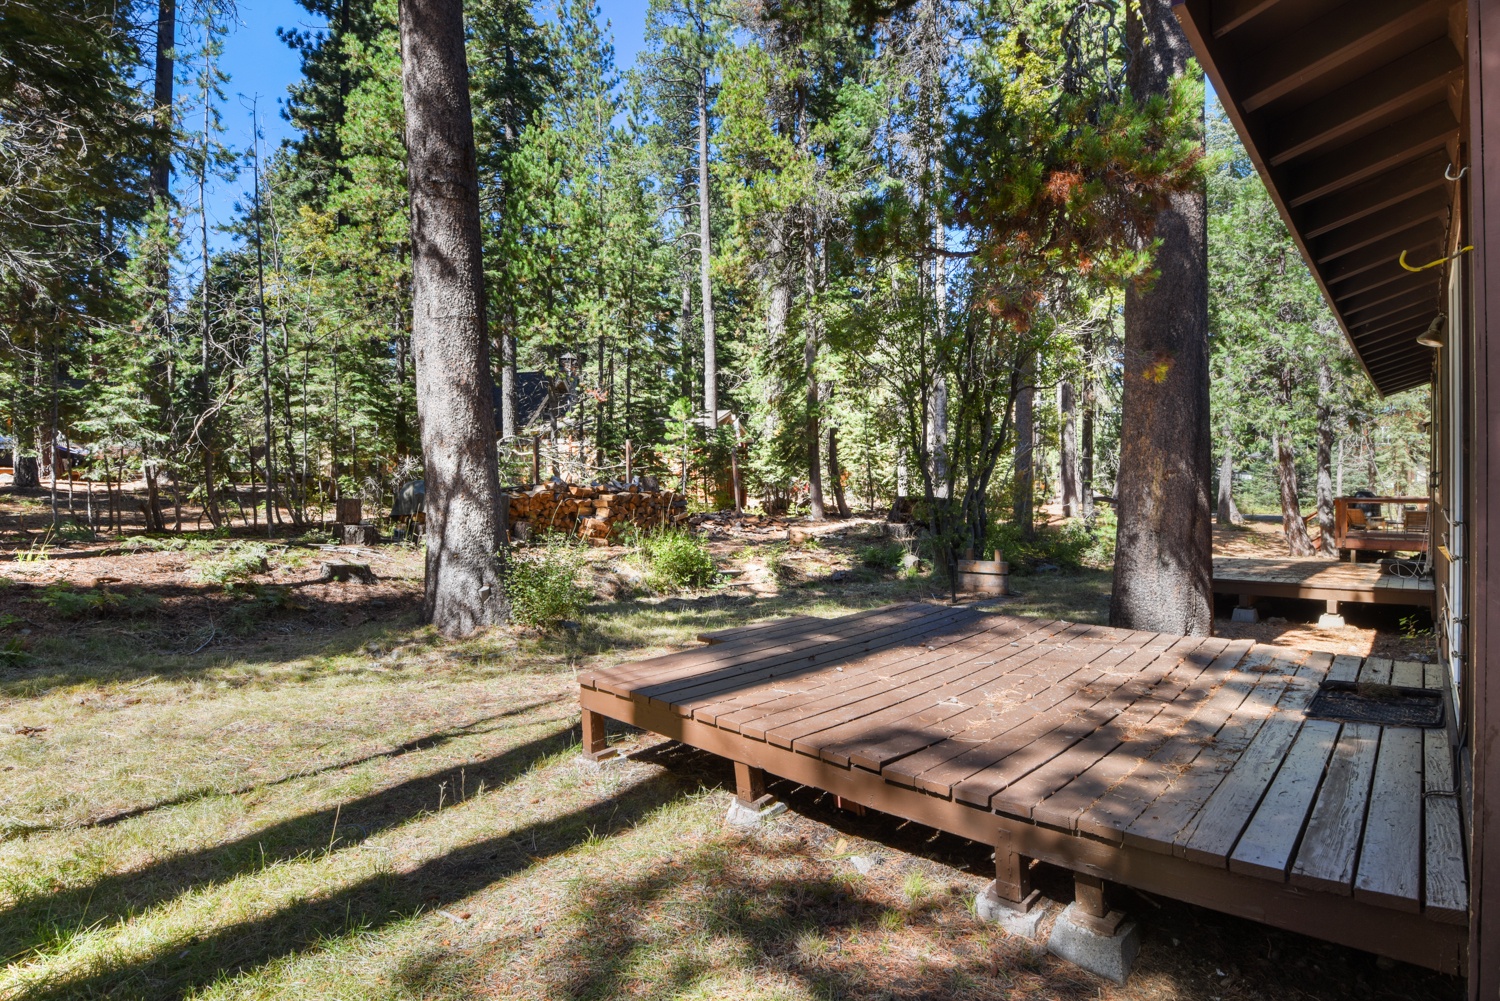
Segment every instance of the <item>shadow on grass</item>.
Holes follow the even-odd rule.
[[[372,932],[430,909],[448,906],[486,887],[595,838],[618,834],[687,791],[668,776],[659,776],[625,789],[609,800],[450,851],[407,872],[382,872],[314,900],[294,902],[272,913],[235,924],[185,942],[175,940],[150,957],[109,964],[83,977],[47,985],[14,997],[37,1001],[71,998],[149,998],[155,1001],[184,998],[206,985],[327,944],[330,939],[352,932]]]
[[[503,727],[485,726],[565,700],[560,697],[530,703],[460,725],[417,737],[391,748],[258,782],[228,789],[209,786],[192,789],[162,800],[129,808],[77,824],[14,824],[0,830],[0,842],[52,831],[112,826],[156,811],[215,796],[239,796],[306,778],[356,767],[369,762],[440,747],[453,740],[495,732]]]
[[[0,957],[11,957],[64,940],[79,928],[117,922],[194,890],[219,884],[277,863],[356,845],[379,833],[442,808],[460,805],[466,792],[472,794],[482,782],[488,791],[505,786],[542,760],[580,741],[577,724],[569,724],[490,758],[421,775],[363,797],[277,823],[227,843],[166,857],[143,868],[106,877],[90,884],[23,899],[0,915]]]
[[[987,847],[873,812],[861,817],[834,808],[830,794],[778,780],[770,788],[798,814],[905,854],[885,857],[869,878],[856,877],[852,866],[805,837],[726,836],[642,866],[575,881],[571,908],[539,932],[527,927],[475,950],[466,943],[414,953],[401,962],[397,981],[410,997],[508,996],[507,985],[558,1001],[600,1001],[624,997],[738,996],[749,982],[770,996],[929,1001],[997,1001],[1029,996],[1074,1001],[1100,997],[1101,981],[1048,955],[1035,943],[979,927],[969,912],[970,894],[990,875]],[[1376,997],[1454,1001],[1462,996],[1462,980],[1403,964],[1382,970],[1368,954],[1184,904],[1122,890],[1122,899],[1143,925],[1143,952],[1128,997],[1166,995],[1197,998],[1314,997],[1343,1001]],[[665,744],[637,756],[711,788],[728,783],[728,762],[681,745]],[[1070,872],[1043,865],[1036,874],[1039,888],[1054,901],[1067,902],[1073,886]],[[972,880],[952,883],[922,863],[924,858],[967,871]]]

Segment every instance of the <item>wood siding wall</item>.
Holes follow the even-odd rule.
[[[1500,664],[1500,474],[1500,343],[1500,0],[1470,0],[1468,24],[1471,224],[1475,249],[1470,258],[1474,328],[1471,467],[1472,499],[1469,510],[1471,599],[1470,604],[1471,695],[1469,706],[1473,790],[1470,927],[1471,936],[1469,997],[1489,1001],[1500,998],[1500,680],[1494,675]]]

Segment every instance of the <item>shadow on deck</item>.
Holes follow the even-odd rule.
[[[618,719],[735,761],[743,775],[758,770],[835,794],[843,800],[996,847],[997,891],[1023,899],[1028,859],[1447,972],[1463,969],[1467,939],[1467,885],[1448,731],[1310,718],[1313,695],[1329,680],[1375,689],[1443,687],[1437,666],[1299,652],[1216,638],[1188,638],[994,614],[970,608],[912,603],[831,619],[790,618],[708,636],[709,645],[580,676],[587,748],[603,750],[602,717]]]

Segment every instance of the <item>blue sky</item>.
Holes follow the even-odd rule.
[[[269,152],[295,133],[279,112],[288,87],[299,77],[299,58],[276,36],[277,27],[318,28],[322,24],[295,0],[237,0],[238,23],[226,38],[222,67],[231,77],[225,89],[229,99],[222,111],[226,128],[225,141],[237,149],[247,149],[251,141],[251,99],[259,98],[263,152]],[[647,0],[600,0],[602,15],[612,24],[618,65],[622,68],[632,65],[643,44]],[[219,182],[209,195],[210,224],[228,223],[233,217],[233,206],[249,188],[248,171],[236,182]]]

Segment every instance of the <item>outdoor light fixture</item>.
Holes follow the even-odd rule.
[[[1416,343],[1433,348],[1440,348],[1444,346],[1443,330],[1445,319],[1443,314],[1439,313],[1433,319],[1426,330],[1416,338]]]

